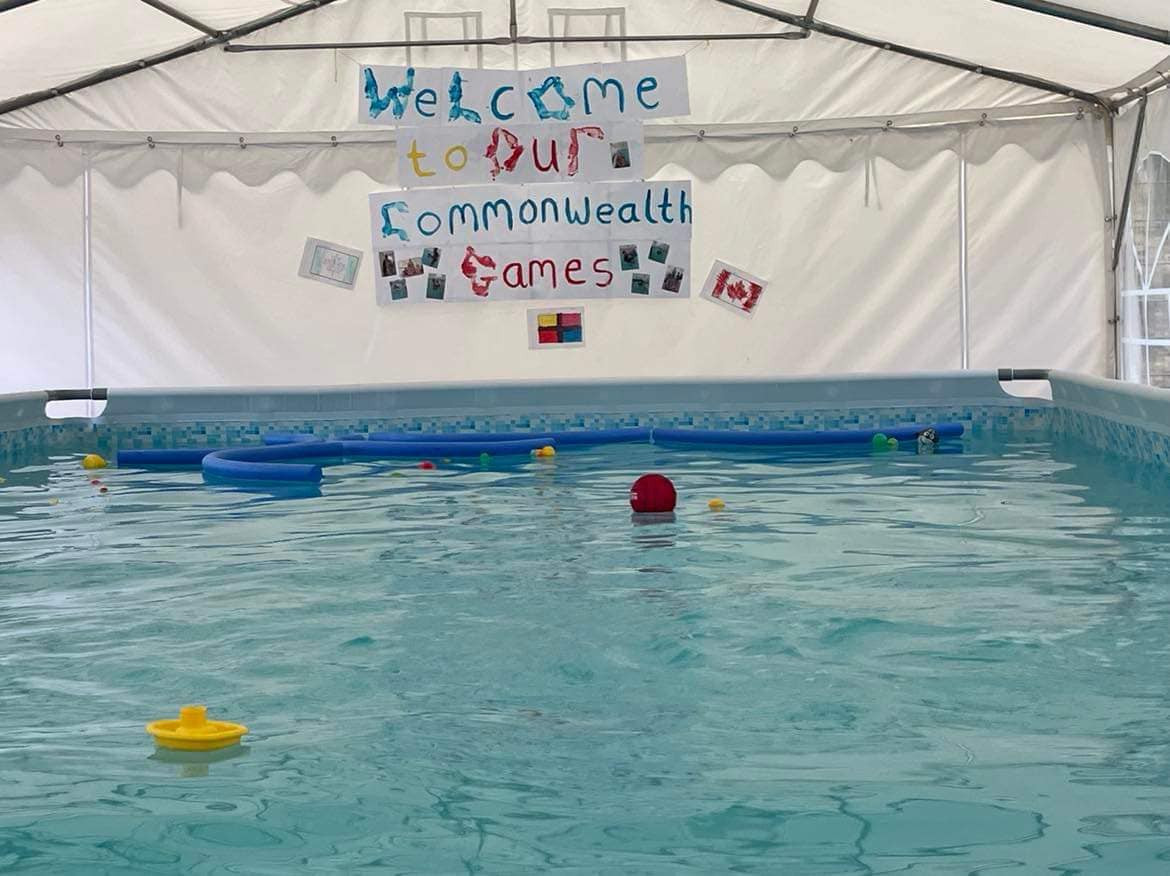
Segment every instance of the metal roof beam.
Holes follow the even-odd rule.
[[[651,35],[543,36],[490,37],[474,39],[365,41],[361,42],[327,42],[272,44],[234,44],[225,46],[224,51],[231,53],[315,50],[413,48],[497,46],[575,43],[641,43],[670,42],[790,40],[807,38],[807,32],[788,32],[766,33],[667,34]]]
[[[1098,95],[1045,79],[1016,72],[989,67],[962,59],[947,56],[873,38],[807,17],[784,12],[747,0],[714,0],[714,2],[774,20],[866,46],[1006,81],[1040,90],[1075,98],[1111,111],[1113,106],[1108,100]]]
[[[192,28],[212,37],[218,36],[220,32],[189,15],[161,0],[141,0],[141,2],[179,21]]]
[[[1165,44],[1170,44],[1170,30],[1137,23],[1111,16],[1096,13],[1048,0],[990,0],[993,2],[1048,16],[1054,17],[1100,29]]]
[[[336,0],[307,0],[307,1],[251,21],[212,36],[207,36],[166,51],[135,61],[109,67],[88,75],[52,88],[30,93],[0,102],[0,115],[2,115],[98,84],[199,52],[232,39],[249,35],[264,28],[278,24],[331,3]]]

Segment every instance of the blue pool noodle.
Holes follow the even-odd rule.
[[[152,466],[157,465],[186,466],[199,465],[205,456],[215,451],[217,448],[181,448],[177,449],[160,449],[118,450],[116,457],[117,466]]]
[[[961,436],[965,430],[961,423],[945,423],[939,424],[896,426],[873,429],[849,430],[783,430],[761,431],[689,429],[670,429],[654,428],[653,441],[677,444],[742,446],[789,446],[870,443],[875,435],[880,434],[900,440],[912,440],[928,428],[933,428],[941,439]]]
[[[449,433],[376,432],[370,435],[371,441],[499,442],[536,440],[559,447],[650,441],[651,427],[636,427],[592,430],[567,430],[543,432]]]
[[[521,441],[505,441],[481,443],[463,442],[387,442],[360,440],[350,441],[298,441],[271,444],[259,447],[242,447],[213,451],[202,458],[202,467],[205,474],[222,479],[258,481],[300,481],[319,482],[322,478],[321,465],[309,463],[284,463],[285,459],[330,458],[350,458],[415,459],[427,457],[462,457],[479,456],[483,451],[495,455],[527,454],[549,442],[543,439]]]
[[[650,441],[674,444],[772,447],[870,443],[877,433],[901,440],[913,440],[926,429],[933,428],[941,439],[960,437],[965,431],[960,422],[853,430],[781,430],[765,431],[650,428],[646,427],[593,430],[561,431],[538,434],[513,432],[503,433],[417,433],[385,432],[373,433],[368,440],[359,436],[346,436],[346,440],[325,441],[317,436],[301,433],[270,433],[262,437],[265,445],[222,449],[198,448],[118,451],[118,465],[202,465],[204,473],[221,479],[308,482],[319,482],[322,478],[321,464],[283,461],[332,458],[419,459],[429,457],[473,457],[485,453],[496,455],[526,454],[545,445],[564,446]]]

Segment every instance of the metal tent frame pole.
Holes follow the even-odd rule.
[[[224,52],[241,53],[357,49],[374,49],[492,46],[535,45],[569,43],[624,43],[744,41],[795,40],[807,38],[807,32],[794,32],[770,33],[661,34],[592,36],[544,36],[490,37],[474,39],[424,40],[391,40],[377,41],[252,44],[232,44],[224,46]]]
[[[804,16],[784,12],[747,0],[712,0],[722,5],[743,10],[799,29],[781,33],[668,34],[615,37],[549,37],[523,36],[516,32],[515,16],[510,16],[509,36],[479,40],[338,42],[264,45],[234,45],[230,41],[329,4],[337,0],[310,0],[225,31],[217,31],[161,0],[141,0],[154,8],[204,33],[204,37],[170,50],[129,63],[113,66],[56,87],[23,95],[0,103],[0,115],[222,44],[227,52],[243,52],[357,48],[378,48],[499,45],[512,46],[569,42],[585,43],[601,41],[631,43],[757,40],[795,40],[807,38],[812,31],[862,45],[1073,98],[1113,111],[1116,106],[1105,97],[1042,78],[992,67],[862,35],[815,19],[818,0],[811,0]],[[1149,39],[1163,35],[1159,29],[1083,12],[1081,18],[1092,17],[1100,27],[1106,24]],[[0,0],[0,12],[30,3],[36,0]],[[1012,0],[1014,5],[1051,6],[1050,14],[1056,14],[1058,4],[1044,4],[1037,0]],[[1083,11],[1061,6],[1067,17]]]
[[[1042,78],[986,66],[965,60],[918,49],[908,46],[876,39],[808,17],[787,13],[747,0],[713,0],[715,2],[798,27],[867,46],[1006,81],[1033,88],[1079,99],[1093,105],[1112,111],[1112,104],[1101,96]]]
[[[161,0],[139,0],[143,3],[183,23],[192,28],[212,37],[218,36],[221,32]]]
[[[104,82],[119,78],[130,73],[203,51],[216,45],[222,45],[232,39],[249,35],[264,28],[283,22],[337,1],[335,0],[307,0],[296,5],[262,17],[214,35],[208,35],[175,48],[139,60],[110,67],[52,88],[33,92],[0,102],[0,116],[5,114]]]
[[[1111,16],[1085,10],[1048,0],[990,0],[996,3],[1109,31],[1161,43],[1170,44],[1170,30],[1137,23]]]
[[[1119,109],[1132,103],[1139,100],[1144,100],[1153,94],[1170,87],[1170,73],[1160,71],[1154,71],[1160,80],[1157,83],[1150,86],[1137,88],[1128,96],[1114,102],[1115,108]]]
[[[1143,96],[1140,104],[1122,202],[1115,234],[1115,241],[1113,250],[1112,269],[1116,272],[1120,259],[1120,253],[1125,233],[1132,196],[1132,188],[1140,152],[1145,123],[1148,101],[1148,97]]]

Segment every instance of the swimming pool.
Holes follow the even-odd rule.
[[[0,491],[0,635],[5,636],[0,739],[0,863],[50,871],[235,872],[378,869],[396,872],[713,872],[733,869],[766,873],[969,872],[1016,867],[1024,872],[1163,873],[1170,853],[1165,664],[1170,641],[1168,481],[1162,465],[1090,446],[1136,427],[1072,403],[1096,387],[1054,383],[1057,404],[1006,401],[994,412],[968,397],[951,406],[973,426],[957,453],[665,448],[646,444],[565,450],[554,459],[453,460],[430,472],[384,460],[337,465],[310,495],[206,483],[197,471],[104,470],[102,496],[77,461],[91,447],[191,442],[205,425],[121,423],[9,445]],[[192,699],[252,728],[244,751],[226,760],[181,763],[155,753],[141,725]],[[682,496],[675,519],[631,520],[625,491],[643,471],[668,472]],[[833,426],[842,415],[864,424],[886,405],[813,415],[806,399],[795,409],[748,415],[747,429],[803,417]],[[716,514],[704,502],[715,495],[727,504]]]

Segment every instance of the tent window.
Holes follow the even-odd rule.
[[[549,37],[611,36],[626,36],[626,9],[622,7],[598,7],[594,8],[548,8]],[[550,65],[555,66],[559,63],[622,61],[627,60],[627,43],[615,42],[579,44],[567,42],[550,42]],[[562,56],[558,63],[558,52]]]
[[[1160,154],[1154,153],[1147,156],[1137,169],[1134,180],[1128,234],[1127,260],[1123,270],[1123,310],[1125,369],[1127,379],[1160,387],[1170,387],[1170,161]]]
[[[432,40],[460,40],[483,39],[482,12],[416,12],[408,11],[404,13],[406,39],[412,42]],[[418,56],[420,64],[436,66],[444,63],[442,59],[434,57],[435,53],[441,51],[448,60],[451,52],[459,52],[466,56],[474,52],[476,67],[483,68],[483,45],[474,46],[431,48],[425,47],[415,48],[408,46],[406,50],[408,67],[414,65]],[[444,62],[468,67],[467,60],[457,61],[449,60]]]

